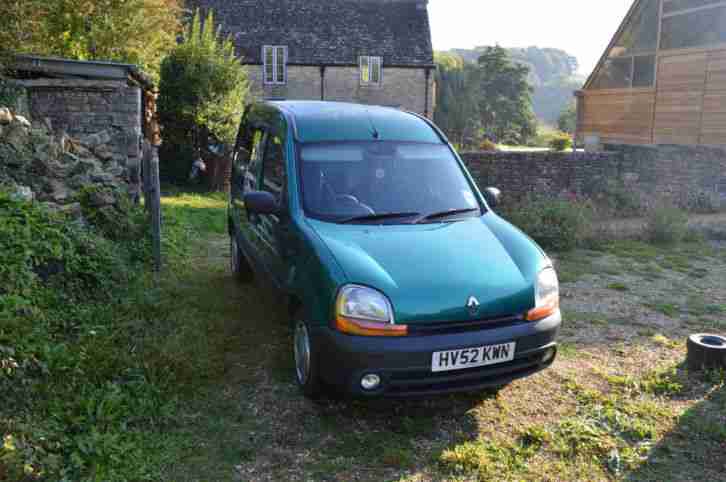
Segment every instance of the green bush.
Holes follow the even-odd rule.
[[[589,202],[574,200],[551,199],[544,197],[532,197],[502,212],[503,216],[517,226],[539,243],[543,248],[558,251],[568,251],[582,245],[591,238],[591,227],[595,213]]]
[[[186,178],[191,168],[190,160],[198,148],[203,147],[211,136],[229,145],[234,143],[249,87],[246,72],[240,61],[235,55],[235,48],[231,38],[222,39],[215,26],[213,12],[209,12],[206,20],[202,21],[198,10],[183,40],[161,64],[160,95],[158,101],[159,120],[164,127],[165,146],[160,152],[165,180],[178,181]]]
[[[678,243],[684,240],[688,234],[688,217],[686,212],[666,201],[651,209],[648,213],[645,228],[645,234],[648,241],[660,244],[671,244]]]
[[[623,182],[611,179],[608,179],[601,195],[606,206],[611,216],[621,218],[639,216],[643,214],[643,205],[640,197],[634,189],[629,189]]]
[[[572,148],[573,144],[572,139],[569,135],[563,134],[555,137],[550,140],[548,146],[552,149],[559,152],[567,150]]]
[[[549,147],[552,140],[557,137],[561,136],[563,133],[557,129],[545,124],[540,123],[537,127],[537,134],[531,141],[528,145],[532,147],[547,148]]]

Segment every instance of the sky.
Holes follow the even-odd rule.
[[[431,21],[434,50],[447,50],[453,48],[471,48],[477,46],[498,44],[504,47],[522,47],[535,46],[543,48],[559,48],[578,58],[581,74],[589,75],[607,46],[634,0],[429,0],[429,10]]]

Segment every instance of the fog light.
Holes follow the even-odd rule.
[[[546,363],[550,362],[555,356],[556,354],[556,350],[555,348],[551,348],[547,350],[543,356],[542,361],[542,363]]]
[[[361,382],[361,387],[365,390],[374,390],[380,386],[381,380],[379,376],[374,374],[369,374],[362,377]]]

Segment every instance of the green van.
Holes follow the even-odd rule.
[[[423,396],[501,386],[546,368],[556,359],[556,337],[561,324],[558,279],[550,259],[531,239],[493,212],[500,192],[492,187],[481,193],[453,147],[432,123],[420,116],[391,108],[327,102],[266,102],[251,106],[245,113],[235,147],[229,212],[232,270],[240,281],[256,280],[272,287],[289,310],[294,333],[291,349],[294,356],[296,380],[305,396],[314,397],[330,386],[353,396],[374,397]]]

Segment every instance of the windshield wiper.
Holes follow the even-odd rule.
[[[360,216],[353,217],[345,219],[338,221],[342,224],[346,224],[355,222],[374,221],[407,217],[421,216],[419,212],[402,212],[400,213],[386,213],[372,214]]]
[[[478,211],[480,211],[480,208],[465,208],[461,209],[452,209],[444,211],[434,213],[423,216],[413,221],[413,224],[418,224],[424,222],[456,215],[458,215]]]

